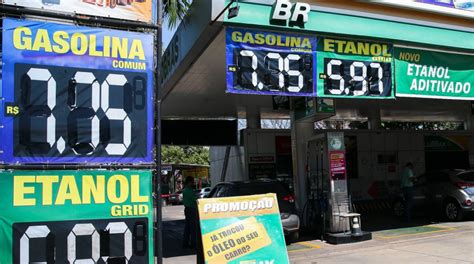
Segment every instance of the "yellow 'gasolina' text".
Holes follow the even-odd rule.
[[[80,56],[85,55],[97,57],[108,57],[113,58],[145,61],[145,55],[142,40],[138,39],[131,39],[123,37],[107,36],[103,36],[101,40],[102,45],[101,49],[97,46],[98,40],[96,34],[86,34],[79,32],[72,33],[60,30],[49,33],[47,29],[34,29],[26,27],[19,27],[14,29],[13,36],[13,42],[15,49],[22,50],[38,51],[50,53],[63,54],[71,53]]]
[[[283,47],[287,47],[294,51],[307,51],[311,52],[312,46],[310,39],[308,37],[292,36],[286,36],[275,34],[266,34],[247,32],[234,31],[231,36],[232,36],[232,42],[251,44]]]

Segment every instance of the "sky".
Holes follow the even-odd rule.
[[[162,32],[163,36],[162,37],[163,49],[165,50],[167,47],[177,28],[177,27],[171,30],[169,30],[168,25],[168,23],[166,19],[164,19],[163,23]]]
[[[162,32],[163,36],[162,35],[163,50],[167,50],[166,49],[170,41],[178,27],[181,22],[174,28],[170,30],[168,27],[168,23],[166,17],[163,20]],[[194,1],[192,0],[188,0],[189,3],[191,3]]]

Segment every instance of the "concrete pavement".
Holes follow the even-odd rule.
[[[289,254],[291,263],[362,263],[366,264],[375,263],[468,263],[474,263],[474,252],[472,249],[474,246],[474,222],[470,221],[468,222],[435,224],[430,226],[436,227],[440,226],[444,227],[432,232],[416,233],[394,236],[386,236],[383,231],[377,231],[373,233],[373,240],[369,241],[344,245],[330,245],[318,240],[308,242],[320,246],[320,248],[293,252],[290,249]]]
[[[474,222],[471,217],[468,221],[449,223],[427,223],[426,220],[409,227],[384,227],[373,232],[373,239],[369,241],[342,245],[331,245],[319,240],[308,240],[288,245],[290,263],[365,263],[418,263],[474,263]],[[181,248],[181,240],[184,215],[182,206],[168,206],[163,208],[164,232],[164,264],[173,264],[195,263],[196,256],[192,250],[185,250]]]

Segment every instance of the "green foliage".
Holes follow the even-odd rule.
[[[209,148],[205,147],[189,146],[162,146],[162,163],[175,164],[190,164],[209,165]]]
[[[164,18],[168,20],[168,28],[171,29],[175,28],[179,23],[185,17],[186,13],[192,2],[192,0],[162,0],[163,2],[163,12]]]
[[[463,122],[455,121],[413,121],[409,122],[403,121],[382,121],[380,129],[385,130],[464,130],[464,126]],[[315,128],[318,129],[368,129],[368,121],[359,121],[337,120],[323,120],[315,123]]]
[[[389,122],[382,122],[381,125],[382,129],[393,130],[463,130],[464,126],[462,122],[447,121],[439,122],[422,121],[418,122],[407,122],[391,121]]]

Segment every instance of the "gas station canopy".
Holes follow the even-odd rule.
[[[311,3],[311,8],[306,23],[297,25],[276,23],[271,20],[274,1],[238,1],[239,12],[236,17],[229,19],[226,11],[222,16],[218,16],[228,2],[215,0],[211,1],[195,1],[189,15],[178,29],[163,56],[163,94],[163,118],[197,119],[202,118],[234,118],[257,114],[264,118],[289,118],[290,114],[289,109],[275,109],[272,96],[249,94],[234,94],[226,91],[227,66],[226,59],[226,28],[231,27],[249,28],[257,31],[286,32],[296,35],[310,35],[320,38],[331,38],[389,43],[398,48],[419,49],[469,57],[474,55],[474,32],[471,26],[474,19],[464,16],[472,11],[459,10],[461,15],[446,14],[442,15],[433,13],[387,5],[367,3],[328,3],[324,1],[300,1]],[[357,99],[349,97],[339,97],[333,98],[337,110],[334,119],[361,119],[376,115],[385,120],[423,121],[427,120],[434,121],[439,120],[464,121],[471,113],[471,102],[467,100],[444,100],[425,98],[410,98],[397,96],[390,100]],[[468,67],[474,68],[474,59],[470,59]],[[394,87],[400,89],[396,79]]]
[[[211,182],[271,178],[287,183],[294,191],[299,208],[304,211],[312,203],[318,204],[317,214],[324,219],[314,220],[336,239],[361,214],[352,212],[352,198],[358,202],[369,200],[391,201],[393,194],[401,193],[399,175],[409,163],[417,175],[436,169],[465,169],[473,166],[474,131],[474,19],[472,7],[460,6],[458,2],[439,6],[441,1],[359,1],[214,0],[210,1],[194,1],[190,13],[179,28],[163,56],[162,118],[175,120],[226,119],[247,118],[247,129],[241,130],[239,143],[211,149]],[[382,129],[382,121],[464,121],[464,131],[398,130]],[[330,118],[334,120],[367,120],[368,129],[336,130],[315,128],[314,122]],[[259,120],[268,118],[291,118],[291,130],[261,129]],[[287,97],[288,104],[281,103]],[[187,129],[185,134],[194,134]]]

